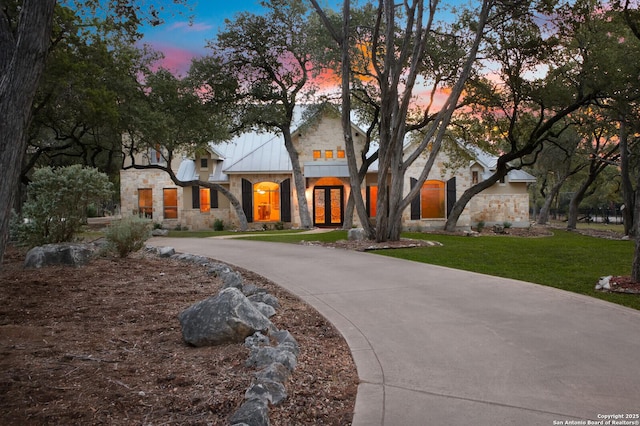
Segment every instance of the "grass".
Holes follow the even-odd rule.
[[[415,233],[402,234],[405,238],[426,239],[442,243],[443,247],[427,247],[406,249],[380,250],[372,253],[508,278],[536,283],[598,298],[640,310],[640,296],[632,295],[603,293],[595,291],[594,287],[600,276],[607,275],[629,275],[634,249],[632,241],[611,240],[591,237],[561,230],[555,230],[552,237],[526,238],[503,236],[481,236],[473,238],[462,236]],[[303,240],[331,242],[346,238],[346,231],[334,231],[330,233],[298,235],[274,235],[249,238],[288,243],[296,243]]]
[[[258,234],[261,235],[294,234],[304,230],[298,230],[286,229],[284,230],[264,230],[266,231],[259,230],[242,232],[234,231],[215,231],[211,230],[199,231],[170,230],[168,236],[176,238],[204,238],[220,236],[233,235],[233,236],[254,235]]]

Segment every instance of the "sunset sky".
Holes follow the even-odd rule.
[[[237,13],[247,11],[253,13],[259,13],[264,10],[260,5],[258,0],[228,0],[224,1],[218,0],[201,0],[193,5],[191,13],[175,16],[165,16],[166,23],[157,27],[143,27],[144,42],[152,46],[155,50],[163,52],[165,56],[162,65],[173,72],[184,75],[189,67],[191,58],[207,54],[206,44],[208,40],[212,40],[220,29],[224,28],[224,19],[232,19]],[[320,4],[327,4],[339,11],[342,2],[338,0],[323,0]],[[451,0],[443,2],[450,4],[463,2],[463,0]],[[189,21],[190,16],[193,17],[191,25]]]

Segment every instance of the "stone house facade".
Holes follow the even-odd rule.
[[[176,160],[172,166],[180,180],[186,181],[198,179],[217,183],[228,189],[240,202],[252,229],[264,229],[279,226],[295,228],[301,226],[291,164],[281,136],[268,133],[245,133],[228,142],[210,145],[206,153],[196,157]],[[163,171],[149,169],[143,170],[130,169],[121,171],[121,213],[143,215],[168,228],[211,229],[216,221],[221,221],[228,228],[238,227],[237,216],[229,201],[221,193],[205,188],[176,186]],[[306,187],[305,196],[314,227],[342,227],[345,221],[344,216],[350,189],[347,163],[340,120],[336,114],[326,114],[303,123],[292,133],[294,144],[298,152]],[[473,153],[470,161],[459,167],[451,167],[446,150],[441,150],[428,180],[412,204],[403,214],[403,224],[408,230],[442,229],[456,197],[478,180],[491,174],[496,159],[485,153]],[[487,224],[508,222],[515,226],[529,226],[529,200],[527,184],[534,181],[533,177],[522,171],[512,171],[505,179],[472,199],[458,221],[458,228],[467,229],[481,221]],[[370,216],[374,218],[377,193],[377,162],[370,169],[361,188]],[[407,172],[404,188],[408,192],[427,159],[420,158]],[[364,131],[353,125],[355,149],[362,152],[365,142]],[[144,164],[161,160],[151,151],[140,159]],[[358,225],[357,214],[353,224]]]

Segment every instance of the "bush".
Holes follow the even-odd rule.
[[[139,250],[143,247],[146,240],[151,237],[151,221],[140,218],[136,216],[130,216],[114,222],[107,228],[106,232],[107,248],[116,252],[119,256],[123,258],[128,256],[128,254]]]
[[[46,167],[35,170],[27,190],[28,197],[22,208],[22,217],[17,217],[13,227],[18,243],[24,246],[32,247],[50,243],[56,243],[73,241],[83,224],[86,223],[88,208],[92,203],[97,203],[110,198],[113,193],[113,186],[106,175],[93,168],[83,168],[80,164],[56,169],[50,167]]]
[[[284,222],[280,221],[279,222],[275,222],[277,223],[273,227],[277,230],[284,230],[285,226]]]
[[[483,221],[479,221],[477,224],[477,232],[482,232],[485,226],[485,222]]]
[[[224,229],[224,224],[223,220],[219,219],[215,219],[213,225],[214,232],[215,231],[223,231]]]
[[[512,227],[512,223],[507,221],[503,222],[503,225],[504,229],[508,229]]]

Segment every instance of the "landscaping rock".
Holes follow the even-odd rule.
[[[275,315],[276,311],[273,307],[262,302],[251,302],[255,304],[254,305],[265,317],[270,318],[274,315]]]
[[[175,249],[172,247],[161,247],[159,248],[158,249],[158,255],[161,257],[170,257],[174,255],[175,253]]]
[[[598,290],[610,290],[611,288],[610,282],[613,277],[611,275],[607,276],[600,277],[599,282],[596,284],[595,289]]]
[[[367,239],[366,234],[363,228],[353,228],[348,230],[348,241],[362,241]]]
[[[251,399],[245,401],[235,413],[231,417],[229,421],[232,426],[239,426],[245,424],[251,426],[269,426],[270,424],[268,416],[268,403],[261,399]]]
[[[291,373],[283,364],[277,363],[272,363],[260,370],[255,373],[256,379],[261,380],[270,380],[278,382],[283,383],[287,380]]]
[[[182,332],[185,342],[194,346],[205,346],[243,342],[247,336],[251,335],[257,331],[265,332],[269,330],[275,331],[275,328],[269,319],[264,316],[238,289],[230,287],[223,290],[216,296],[197,303],[180,313],[178,317],[182,328]]]
[[[93,249],[86,245],[65,243],[59,244],[48,244],[43,246],[32,248],[26,255],[24,266],[26,268],[39,268],[51,265],[58,265],[79,266],[87,264],[93,255]]]
[[[283,347],[279,346],[275,347],[264,346],[266,347],[253,348],[251,354],[246,363],[247,366],[254,366],[257,368],[263,368],[268,366],[273,363],[279,363],[283,365],[292,372],[297,364],[297,359],[295,354],[288,347]]]
[[[164,229],[155,229],[153,230],[152,231],[152,236],[168,236],[169,232],[168,230]]]
[[[281,308],[277,298],[269,293],[263,292],[258,292],[247,297],[251,302],[256,303],[260,302],[271,306],[276,309]]]
[[[222,271],[217,274],[222,279],[223,283],[223,288],[235,288],[242,291],[243,285],[243,279],[240,273],[230,270],[228,271]]]
[[[272,404],[276,405],[286,399],[287,395],[285,387],[282,383],[270,380],[262,380],[255,383],[245,392],[245,400],[259,399]]]

